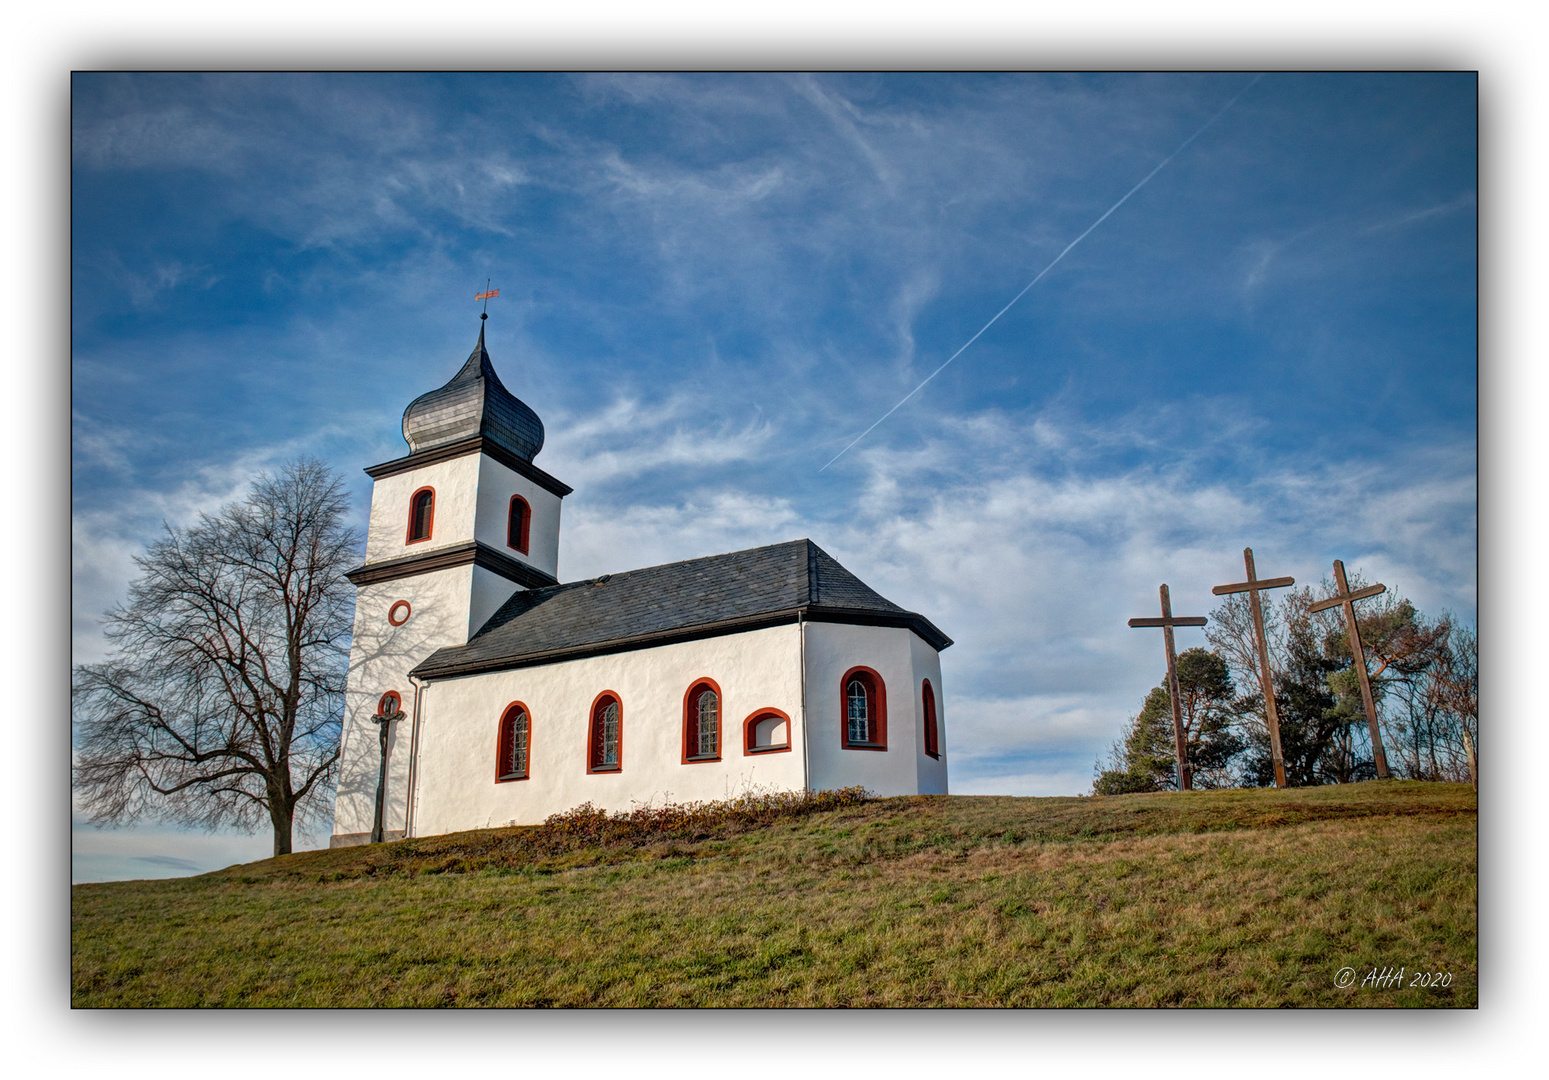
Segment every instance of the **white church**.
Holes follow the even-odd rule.
[[[533,822],[587,802],[604,809],[728,798],[747,791],[829,789],[859,784],[881,795],[948,792],[940,654],[952,641],[927,619],[885,600],[808,539],[560,583],[558,565],[561,502],[573,490],[534,464],[545,438],[539,416],[503,386],[489,360],[482,322],[478,342],[464,366],[445,385],[413,400],[402,417],[408,455],[364,470],[374,479],[365,563],[348,574],[357,594],[331,847]]]

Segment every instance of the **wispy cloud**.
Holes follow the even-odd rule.
[[[1468,192],[1451,200],[1381,221],[1366,227],[1362,232],[1368,234],[1397,229],[1402,229],[1432,219],[1474,209],[1478,203],[1475,193]]]
[[[647,403],[635,398],[621,398],[591,415],[562,414],[551,419],[550,426],[558,433],[545,452],[545,466],[566,477],[568,483],[594,488],[666,468],[704,469],[758,458],[774,432],[768,421],[756,416],[737,424],[717,414],[712,404],[697,396],[682,395]]]

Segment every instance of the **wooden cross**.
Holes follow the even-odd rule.
[[[1287,788],[1287,783],[1278,724],[1278,716],[1263,620],[1260,594],[1262,590],[1292,586],[1294,578],[1286,577],[1256,580],[1252,548],[1244,548],[1244,556],[1247,578],[1246,582],[1215,586],[1211,591],[1217,596],[1248,591],[1255,633],[1272,755],[1276,788]]]
[[[1377,720],[1376,711],[1353,605],[1354,601],[1379,595],[1385,591],[1385,586],[1379,583],[1353,591],[1349,589],[1344,566],[1341,560],[1334,560],[1333,566],[1337,589],[1335,596],[1311,604],[1309,610],[1315,612],[1338,606],[1342,607],[1369,728],[1377,774],[1379,779],[1389,779],[1389,772]]]
[[[1132,618],[1127,622],[1131,628],[1144,627],[1163,627],[1168,669],[1168,681],[1175,738],[1175,746],[1181,790],[1192,790],[1192,779],[1187,757],[1186,739],[1182,721],[1181,696],[1177,673],[1176,653],[1173,632],[1173,626],[1205,626],[1208,620],[1204,617],[1176,617],[1172,616],[1168,586],[1164,584],[1160,585],[1161,618]]]

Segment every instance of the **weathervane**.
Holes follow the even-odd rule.
[[[1177,665],[1173,626],[1205,626],[1208,620],[1204,617],[1176,617],[1172,615],[1168,586],[1164,583],[1160,587],[1161,618],[1133,618],[1128,621],[1129,627],[1162,627],[1164,632],[1168,672],[1168,681],[1175,738],[1175,749],[1178,767],[1180,790],[1192,790],[1192,777],[1187,758],[1187,748],[1181,713],[1181,695],[1177,672]]]
[[[1261,685],[1264,695],[1276,786],[1283,789],[1287,786],[1272,675],[1269,661],[1260,596],[1260,590],[1287,587],[1294,584],[1294,578],[1256,579],[1252,548],[1244,548],[1244,558],[1247,576],[1247,582],[1216,586],[1211,590],[1215,596],[1248,591],[1261,675]]]
[[[499,289],[490,290],[489,286],[491,279],[487,278],[486,291],[476,294],[475,301],[483,301],[483,309],[481,312],[481,321],[487,320],[487,301],[491,298],[498,298],[499,294]]]

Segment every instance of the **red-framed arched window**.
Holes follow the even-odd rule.
[[[587,749],[588,773],[616,772],[621,770],[622,756],[622,710],[620,697],[612,691],[604,691],[595,699],[591,709]]]
[[[522,702],[513,702],[505,709],[500,721],[497,742],[497,764],[496,783],[527,779],[531,738],[531,719],[529,710]]]
[[[685,695],[683,709],[683,764],[721,760],[721,719],[723,699],[719,685],[713,679],[703,678],[692,683]]]
[[[840,681],[842,746],[847,749],[878,750],[887,750],[887,714],[885,685],[880,675],[869,667],[859,666],[848,670]]]
[[[423,487],[415,492],[410,498],[409,516],[406,543],[422,542],[431,538],[433,526],[435,492],[431,487]]]
[[[782,752],[788,752],[791,748],[789,715],[780,710],[767,707],[756,711],[744,720],[744,753],[748,755]]]
[[[922,681],[922,698],[925,753],[934,758],[940,758],[936,697],[929,678]]]
[[[531,517],[531,509],[525,499],[518,495],[513,495],[510,501],[508,515],[508,546],[526,555],[529,551],[529,537]]]

